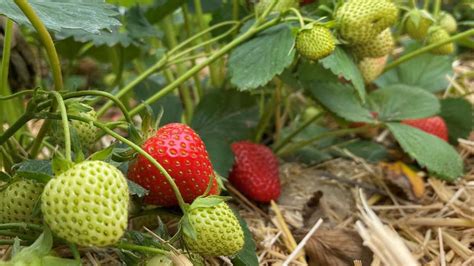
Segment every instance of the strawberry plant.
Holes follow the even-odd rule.
[[[257,250],[261,245],[239,210],[245,206],[268,215],[287,184],[281,180],[279,167],[288,162],[315,164],[346,155],[333,151],[340,146],[370,162],[395,161],[395,153],[428,176],[453,183],[464,177],[464,162],[456,148],[461,139],[467,139],[473,128],[472,103],[456,82],[452,66],[473,44],[474,31],[468,14],[456,11],[458,7],[427,0],[420,6],[418,1],[362,0],[313,1],[281,0],[240,1],[162,0],[55,1],[51,0],[15,0],[0,2],[1,50],[0,99],[0,243],[13,246],[15,252],[5,257],[11,265],[78,265],[90,247],[99,252],[114,252],[122,264],[141,265],[205,264],[220,259],[238,265],[259,265]],[[53,256],[51,250],[63,246],[69,249],[68,257]],[[132,223],[152,217],[152,223]]]

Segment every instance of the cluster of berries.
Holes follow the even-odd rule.
[[[56,235],[78,245],[100,247],[114,245],[124,234],[128,224],[129,193],[126,179],[120,170],[111,164],[103,161],[85,160],[58,174],[45,185],[31,180],[18,177],[0,192],[0,223],[23,222],[40,224],[44,221]],[[211,206],[201,206],[193,207],[193,202],[206,195],[219,195],[220,189],[206,147],[197,133],[185,124],[173,123],[162,127],[142,144],[142,148],[166,169],[178,188],[185,202],[191,204],[185,216],[196,232],[195,237],[184,234],[183,241],[191,251],[208,256],[221,256],[234,255],[243,247],[244,241],[243,231],[237,218],[228,205],[223,201]],[[278,198],[280,191],[278,172],[278,160],[268,147],[244,141],[231,145],[237,159],[230,174],[230,180],[242,193],[259,202],[267,202]],[[128,170],[128,178],[148,189],[149,193],[144,199],[145,203],[167,207],[178,205],[178,200],[164,174],[141,155],[130,163]],[[79,137],[87,140],[97,131],[87,123],[77,122],[71,124],[77,132]],[[35,214],[35,206],[41,201],[41,214]],[[91,115],[86,112],[81,115]]]

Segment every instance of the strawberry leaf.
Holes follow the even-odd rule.
[[[210,196],[208,197],[198,198],[194,200],[192,204],[190,205],[189,210],[195,209],[198,208],[207,208],[215,206],[219,204],[224,201],[224,197]]]
[[[3,182],[9,182],[11,178],[11,177],[8,173],[1,171],[0,172],[0,181]]]
[[[119,14],[112,5],[100,1],[80,0],[82,1],[72,0],[63,1],[53,0],[28,0],[29,3],[49,30],[58,31],[62,29],[80,29],[87,32],[98,33],[102,29],[110,29],[114,26],[120,25],[119,21],[113,17]],[[19,24],[26,25],[30,25],[29,21],[23,14],[13,1],[0,1],[0,13],[10,18]]]
[[[309,91],[316,100],[332,112],[348,121],[374,123],[375,122],[369,110],[362,106],[359,100],[354,93],[354,90],[348,85],[342,84],[338,82],[315,82],[307,84],[305,89]]]
[[[234,91],[217,90],[205,95],[195,110],[192,122],[191,127],[196,130],[205,143],[209,155],[214,168],[221,176],[226,178],[235,158],[230,148],[231,143],[238,140],[250,139],[258,122],[257,109],[255,105],[256,99],[248,93],[241,93]]]
[[[268,83],[274,76],[282,73],[284,69],[290,65],[293,61],[295,53],[294,48],[295,37],[291,30],[290,24],[280,24],[263,31],[254,38],[237,47],[231,54],[229,60],[229,73],[231,77],[231,83],[237,87],[240,91],[255,89]]]
[[[184,234],[194,240],[196,240],[197,236],[197,232],[196,231],[192,225],[189,220],[189,216],[186,212],[182,217],[181,222],[181,226]]]
[[[441,111],[440,115],[445,121],[447,125],[449,134],[449,139],[451,143],[457,143],[457,138],[467,138],[471,132],[474,127],[474,117],[473,108],[471,103],[465,99],[461,98],[449,98],[441,100]]]
[[[22,177],[25,178],[38,181],[43,183],[47,183],[53,176],[52,165],[50,161],[44,160],[27,160],[14,166],[16,169],[17,167],[16,173]]]
[[[354,86],[360,99],[365,103],[365,99],[366,93],[363,78],[353,58],[343,49],[337,46],[333,53],[320,61],[324,68],[329,69],[336,75],[344,77],[346,80],[350,80]]]
[[[232,260],[233,266],[241,266],[258,265],[258,259],[256,255],[256,246],[251,233],[245,221],[239,214],[237,211],[233,210],[234,213],[239,221],[241,227],[244,233],[244,245],[241,251],[236,254]]]
[[[432,173],[439,178],[451,181],[455,180],[463,174],[463,162],[461,158],[454,148],[439,138],[413,127],[407,125],[396,123],[387,123],[387,126],[401,146],[405,152],[418,162],[422,166],[427,168]]]
[[[102,150],[96,152],[92,154],[89,158],[89,160],[93,160],[108,161],[112,156],[112,154],[117,145],[113,144],[108,147]]]
[[[377,79],[375,82],[379,87],[387,86],[393,84],[403,84],[418,87],[431,92],[438,92],[443,90],[448,86],[449,82],[446,78],[447,75],[452,75],[452,68],[453,56],[434,56],[428,53],[417,57],[416,60],[410,60],[401,64],[397,67],[387,72]],[[417,46],[411,46],[406,50],[405,54],[410,52],[419,47]]]
[[[148,195],[149,191],[144,188],[131,180],[128,179],[126,180],[128,185],[130,195],[135,195],[139,197],[143,197],[147,195]]]
[[[440,105],[438,99],[432,94],[420,88],[401,84],[397,84],[376,90],[369,95],[369,102],[371,107],[371,111],[378,113],[378,119],[382,121],[398,121],[406,119],[413,119],[429,117],[438,113],[440,109]]]

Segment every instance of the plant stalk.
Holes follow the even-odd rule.
[[[280,142],[274,147],[274,152],[278,153],[278,152],[286,146],[292,139],[315,121],[320,118],[323,114],[322,112],[317,114],[316,115],[309,119],[298,127],[293,131],[284,139]]]
[[[392,69],[405,62],[418,56],[430,51],[431,50],[443,45],[447,43],[454,42],[454,41],[474,35],[474,29],[469,29],[471,30],[468,30],[450,37],[451,38],[429,45],[424,47],[407,54],[402,56],[396,60],[387,65],[384,70],[384,73],[391,69]]]
[[[272,26],[276,24],[279,20],[279,17],[267,22],[260,26],[255,25],[251,27],[248,31],[244,33],[217,51],[211,56],[201,63],[193,67],[173,82],[169,84],[156,93],[144,102],[140,104],[130,111],[130,115],[134,115],[143,110],[145,106],[150,104],[158,100],[169,93],[175,89],[181,84],[193,76],[193,75],[201,70],[239,45],[243,42],[249,39],[259,32]]]
[[[60,61],[53,41],[50,35],[45,26],[37,15],[36,13],[27,0],[13,0],[16,4],[22,11],[36,30],[46,50],[50,63],[53,75],[55,90],[59,91],[63,90],[63,84]]]

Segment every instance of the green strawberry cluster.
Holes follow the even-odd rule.
[[[397,6],[389,0],[348,0],[337,9],[335,16],[339,35],[343,41],[349,46],[352,53],[358,62],[359,69],[366,83],[370,83],[378,77],[382,72],[386,62],[387,56],[393,51],[395,44],[390,27],[397,21],[399,13]]]
[[[440,12],[438,16],[434,16],[426,10],[412,9],[404,16],[404,27],[405,33],[413,39],[423,42],[426,45],[430,45],[450,39],[450,33],[456,32],[457,28],[457,23],[455,18],[451,14],[444,12]],[[450,42],[432,49],[430,52],[437,55],[445,55],[453,53],[454,49],[454,44]]]

